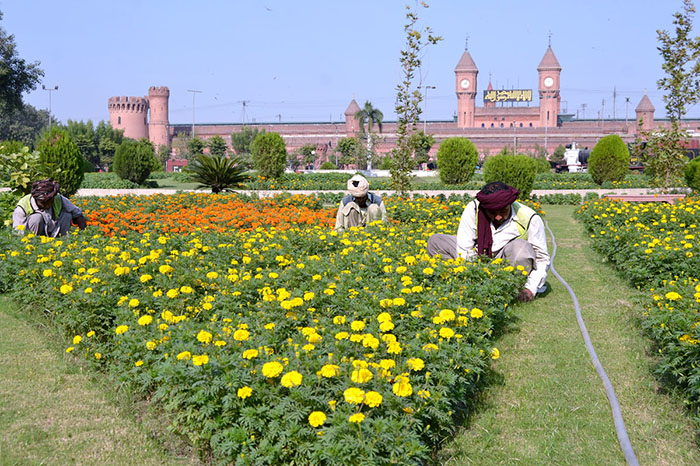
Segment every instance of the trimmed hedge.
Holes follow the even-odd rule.
[[[437,164],[441,181],[446,184],[461,184],[469,181],[474,173],[478,159],[478,152],[475,146],[469,139],[460,137],[447,138],[441,143],[437,152]]]
[[[152,144],[147,140],[143,139],[138,141],[127,139],[120,144],[115,153],[112,169],[121,178],[140,185],[144,183],[149,176],[152,170],[157,167],[159,163],[155,156],[155,152]]]
[[[629,169],[629,163],[630,157],[628,147],[619,136],[612,134],[604,137],[600,139],[592,151],[588,161],[588,171],[596,184],[601,185],[607,181],[623,181]]]
[[[484,182],[487,184],[493,182],[499,181],[514,187],[520,191],[519,195],[519,199],[528,199],[533,188],[537,167],[534,159],[525,155],[508,155],[490,156],[484,164]]]

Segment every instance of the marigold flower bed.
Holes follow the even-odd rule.
[[[635,285],[647,290],[649,296],[642,318],[642,325],[657,347],[660,359],[656,372],[663,380],[671,383],[684,395],[700,430],[700,368],[698,364],[700,357],[700,253],[697,248],[700,237],[700,199],[686,199],[673,204],[655,203],[634,203],[605,200],[587,203],[576,213],[590,233],[593,247],[614,262],[622,275]]]
[[[92,199],[85,206],[94,216],[100,204],[126,217],[153,214],[159,226],[143,223],[145,234],[122,228],[104,235],[98,226],[63,239],[20,238],[6,231],[0,237],[0,278],[3,284],[65,329],[71,341],[66,348],[165,410],[167,423],[220,462],[240,464],[412,464],[429,462],[431,453],[465,416],[491,359],[500,357],[491,335],[512,317],[510,304],[525,281],[524,273],[498,261],[475,263],[436,260],[424,255],[427,238],[436,231],[455,231],[463,207],[419,199],[413,208],[436,220],[374,225],[339,235],[327,226],[333,214],[313,226],[282,225],[243,230],[211,224],[205,229],[197,218],[178,212],[174,200],[155,196],[144,199]],[[175,196],[186,211],[209,202],[198,195]],[[162,219],[180,217],[190,223],[186,233],[173,233]],[[270,210],[281,208],[273,201]]]

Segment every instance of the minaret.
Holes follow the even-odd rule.
[[[485,101],[484,104],[484,108],[495,108],[495,102],[491,101]],[[486,91],[490,91],[493,90],[492,81],[491,83],[491,78],[489,78],[489,83],[487,88]]]
[[[354,98],[351,102],[345,112],[346,127],[346,131],[347,137],[354,137],[356,132],[359,131],[359,125],[357,117],[355,115],[361,110]]]
[[[637,118],[637,122],[639,125],[640,119],[642,124],[642,131],[650,131],[653,127],[654,116],[655,108],[650,100],[647,95],[645,89],[645,93],[635,110]]]
[[[170,92],[168,87],[158,87],[150,86],[148,96],[150,109],[149,132],[149,139],[154,145],[157,152],[160,145],[170,146],[169,136],[168,138],[169,120],[168,109]]]
[[[458,118],[457,122],[458,128],[466,128],[475,127],[474,118],[478,70],[465,45],[465,50],[454,71],[456,79],[456,91],[458,102]]]
[[[558,116],[560,112],[560,74],[562,69],[551,48],[551,43],[537,68],[539,76],[540,125],[553,127],[557,125]]]

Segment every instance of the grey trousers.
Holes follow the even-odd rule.
[[[528,273],[534,268],[536,256],[534,249],[530,243],[523,239],[517,238],[506,244],[501,250],[496,253],[495,258],[500,258],[507,259],[511,265],[515,266],[522,265]],[[431,256],[439,254],[445,258],[453,259],[457,259],[457,239],[455,235],[435,234],[429,238],[427,245],[427,253]]]
[[[62,236],[68,234],[72,221],[72,215],[64,210],[63,210],[56,221],[49,218],[48,222],[40,212],[34,212],[27,217],[27,230],[36,235],[52,237]]]

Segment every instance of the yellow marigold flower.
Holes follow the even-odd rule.
[[[141,360],[137,360],[139,361],[136,361],[134,365],[137,367],[139,367],[143,365],[143,361]]]
[[[379,364],[382,369],[388,370],[396,366],[396,364],[394,360],[388,359],[382,359]]]
[[[187,286],[183,286],[180,288],[180,292],[184,294],[190,294],[194,291],[193,290],[191,287]]]
[[[152,323],[153,319],[151,315],[143,315],[138,319],[138,323],[139,325],[143,326],[150,325],[148,324]]]
[[[213,307],[211,303],[207,302],[206,302],[202,304],[202,308],[206,310],[211,310]]]
[[[90,287],[89,287],[84,290],[85,295],[86,294],[91,294],[93,291],[94,290]]]
[[[370,407],[376,407],[381,405],[383,401],[383,398],[381,394],[375,391],[370,391],[366,393],[365,398],[365,404]]]
[[[491,352],[491,358],[495,360],[499,358],[500,356],[500,351],[497,349],[499,348],[494,347]]]
[[[421,398],[426,399],[430,398],[431,395],[429,391],[427,390],[419,390],[417,393]]]
[[[180,353],[175,357],[179,360],[187,359],[187,360],[191,359],[191,353],[188,351],[184,351]]]
[[[153,350],[157,346],[155,342],[151,340],[146,343],[146,346],[148,350]]]
[[[308,420],[309,424],[313,427],[318,427],[324,424],[327,418],[325,414],[322,412],[318,411],[314,411],[309,415]]]
[[[315,349],[315,345],[309,343],[309,344],[304,345],[302,348],[305,352],[309,352]]]
[[[101,353],[96,352],[95,354],[94,352],[94,357],[99,360],[99,359],[103,358],[102,357]]]
[[[214,340],[214,345],[218,347],[222,347],[226,345],[227,343],[226,341],[222,340],[216,340],[215,342]]]
[[[366,324],[362,321],[356,321],[358,320],[351,322],[351,329],[354,331],[360,331],[364,329],[365,325]]]
[[[179,296],[179,291],[175,289],[170,289],[166,294],[169,298],[173,299]]]
[[[393,342],[388,345],[387,353],[392,354],[399,354],[402,352],[402,348],[400,344],[397,342]]]
[[[342,316],[335,316],[333,319],[333,323],[337,325],[345,324],[346,322],[346,317],[341,315]]]
[[[393,306],[402,306],[406,304],[406,302],[404,298],[398,297],[396,299],[395,297],[392,301]]]
[[[449,309],[442,309],[439,313],[438,315],[441,320],[441,322],[447,322],[451,321],[455,319],[455,312]]]
[[[159,268],[159,272],[162,274],[168,274],[173,272],[175,270],[170,265],[164,264],[166,265],[161,265]]]
[[[340,374],[340,367],[336,365],[331,364],[327,364],[323,366],[319,372],[320,375],[324,377],[329,378],[336,376]]]
[[[66,348],[65,352],[68,353],[72,352],[74,349],[75,348],[71,346],[71,347]]]
[[[483,312],[481,309],[477,308],[473,308],[470,313],[471,317],[477,319],[483,317]]]
[[[275,361],[269,362],[264,364],[262,368],[262,372],[265,377],[272,378],[276,377],[283,371],[283,366],[280,362]]]
[[[302,374],[296,371],[292,371],[285,374],[281,379],[281,385],[287,388],[290,388],[298,386],[302,383],[303,378]]]
[[[142,274],[140,278],[140,282],[145,283],[151,280],[152,278],[153,277],[149,274]]]
[[[243,352],[242,357],[249,360],[254,358],[258,356],[259,354],[258,350],[256,349],[248,349]]]
[[[252,392],[252,388],[248,386],[240,387],[237,391],[237,396],[242,399],[246,399],[246,398],[251,396]]]
[[[95,332],[94,331],[91,331],[87,332],[86,336],[89,337],[91,337],[95,335]]]
[[[199,366],[208,364],[209,360],[209,359],[208,355],[204,354],[205,355],[193,355],[192,357],[192,361],[195,366]]]
[[[335,334],[335,339],[340,340],[348,339],[349,337],[349,336],[348,332],[339,332]]]
[[[392,306],[393,304],[393,300],[390,298],[386,298],[388,299],[384,299],[380,300],[380,306],[383,308],[387,308]]]
[[[360,368],[353,371],[351,375],[351,380],[356,383],[365,383],[369,381],[373,378],[373,373],[369,370],[364,368]]]
[[[233,336],[236,341],[245,341],[249,339],[250,334],[249,330],[239,329],[234,332]]]
[[[394,329],[395,327],[395,325],[390,321],[385,321],[387,322],[382,322],[379,327],[381,332],[388,332]]]
[[[438,350],[438,346],[432,343],[428,343],[423,346],[422,349],[427,352],[432,351],[436,351]]]
[[[404,376],[397,376],[395,379],[392,390],[395,395],[399,397],[408,397],[413,393],[413,389],[411,385],[408,377]]]
[[[71,285],[65,284],[60,287],[60,292],[63,294],[67,294],[74,290],[73,289]]]
[[[50,277],[54,275],[53,270],[51,269],[47,269],[43,270],[43,276],[46,277]]]
[[[425,366],[424,361],[420,358],[410,358],[407,362],[407,364],[411,370],[418,371],[422,370]]]
[[[665,296],[668,300],[673,301],[678,300],[682,298],[682,296],[676,292],[672,291],[667,293],[666,294]]]
[[[75,345],[79,344],[82,340],[82,336],[78,335],[75,335],[73,339],[73,344]]]
[[[315,297],[315,293],[313,292],[306,292],[303,297],[304,301],[309,301]]]
[[[269,323],[264,326],[264,328],[267,330],[273,330],[275,327],[275,323]]]
[[[442,327],[439,331],[439,333],[440,337],[449,339],[453,337],[455,333],[454,330],[448,327]]]
[[[217,279],[219,275],[218,274],[217,272],[213,271],[206,273],[206,277],[211,280]]]
[[[322,276],[318,274],[314,275],[312,277],[313,282],[314,281],[318,281],[322,279]]]
[[[434,272],[435,271],[431,268],[429,267],[423,269],[423,273],[426,275],[432,275]]]
[[[389,321],[393,320],[392,319],[390,314],[386,312],[382,312],[377,316],[377,320],[379,323],[383,323]]]
[[[63,264],[63,262],[59,260],[57,260],[53,262],[53,266],[59,268],[57,267],[61,267]]]
[[[344,391],[344,398],[347,403],[352,404],[357,404],[357,405],[361,404],[364,400],[365,395],[365,391],[361,389],[355,387],[351,387]]]
[[[349,418],[349,422],[356,423],[361,423],[365,418],[364,414],[360,413],[358,413],[351,415]]]
[[[326,289],[324,289],[324,294],[331,296],[335,294],[335,290],[330,288]]]
[[[115,332],[117,335],[125,333],[127,330],[128,332],[128,326],[126,325],[118,325],[120,326],[116,327]]]
[[[212,340],[213,335],[209,332],[201,329],[197,335],[197,340],[201,342],[202,343],[207,344],[211,342]]]

